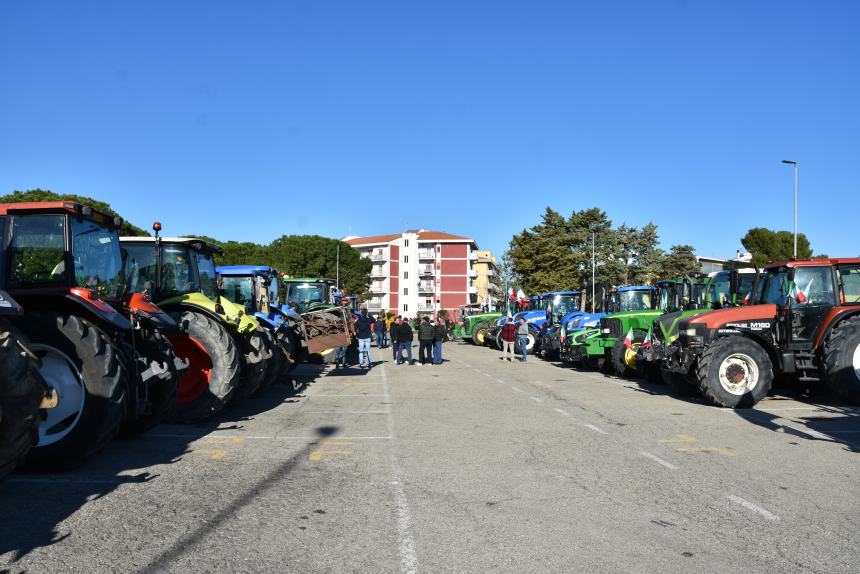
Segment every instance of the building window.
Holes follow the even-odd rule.
[[[441,244],[437,244],[436,249],[437,253],[441,253]]]
[[[408,255],[404,255],[404,263],[408,263]]]
[[[404,288],[403,290],[403,294],[406,295],[408,295],[408,288]]]
[[[408,247],[409,245],[409,241],[410,240],[406,239],[404,241],[404,247]]]
[[[403,312],[408,312],[408,304],[404,304],[403,307]]]
[[[408,279],[408,271],[407,271],[405,272],[404,273],[404,277],[402,278],[407,279]]]

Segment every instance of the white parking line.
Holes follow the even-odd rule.
[[[518,392],[522,393],[524,392],[523,390],[516,387],[511,387],[512,390]]]
[[[530,396],[530,400],[532,400],[536,402],[541,403],[544,401],[538,397]]]
[[[482,372],[482,374],[486,377],[491,378],[491,375],[487,373]]]
[[[390,414],[390,411],[301,411],[301,413],[306,414]]]
[[[308,398],[330,398],[353,397],[386,397],[386,394],[341,394],[337,395],[333,394],[314,394],[307,397]]]
[[[726,496],[732,501],[742,506],[747,509],[760,514],[769,520],[774,521],[779,520],[779,517],[775,515],[763,508],[740,497],[732,495]]]
[[[399,540],[400,570],[401,574],[416,574],[418,570],[418,560],[415,548],[415,543],[412,531],[412,520],[408,502],[402,482],[402,472],[392,443],[389,453],[389,462],[391,473],[392,493],[396,510]],[[393,438],[395,434],[393,416],[389,415],[386,422],[389,436]],[[386,373],[383,366],[382,375],[386,397],[390,396]],[[390,398],[386,398],[386,402],[391,402]]]
[[[570,413],[562,409],[558,408],[556,408],[552,409],[559,413],[566,416],[570,416]]]
[[[497,383],[502,384],[506,384],[505,382],[500,379],[495,379]]]
[[[585,424],[584,426],[594,431],[604,435],[608,434],[608,432],[592,424]]]
[[[639,452],[641,455],[665,467],[673,470],[677,470],[678,468],[677,466],[662,459],[644,450]]]

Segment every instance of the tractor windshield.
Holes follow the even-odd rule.
[[[195,252],[197,262],[198,274],[198,279],[200,286],[200,291],[210,299],[215,300],[219,297],[218,278],[215,261],[212,255],[201,252]]]
[[[756,303],[765,304],[775,304],[779,306],[785,306],[790,289],[789,272],[788,268],[782,267],[768,269],[761,280],[762,285],[760,296]]]
[[[312,303],[327,303],[326,294],[326,284],[322,283],[287,283],[286,304],[290,307],[301,313]]]
[[[255,307],[254,284],[253,277],[247,276],[222,276],[222,281],[224,290],[224,294],[227,299],[239,305],[244,306],[246,313],[253,313],[256,311]]]
[[[844,304],[860,304],[860,267],[856,266],[841,266],[838,270],[841,287],[841,302]]]
[[[718,309],[730,303],[730,278],[727,272],[722,272],[712,277],[707,287],[707,291],[705,296],[704,305],[709,308]]]
[[[657,309],[666,310],[674,310],[676,305],[675,300],[678,293],[678,284],[673,282],[668,282],[664,283],[660,283],[657,287],[658,291]]]
[[[580,294],[567,294],[563,295],[559,295],[555,295],[552,301],[552,310],[555,316],[561,318],[571,312],[579,310],[580,306]]]
[[[10,287],[39,284],[66,282],[65,251],[65,217],[61,215],[31,215],[12,217],[12,235],[8,253],[10,270],[8,277]]]
[[[705,294],[708,287],[708,283],[692,283],[691,301],[697,303],[701,306],[705,301]]]
[[[198,282],[192,269],[189,249],[184,245],[174,245],[168,244],[162,246],[162,282],[160,290],[161,294],[166,297],[200,291]]]
[[[612,303],[611,308],[613,312],[618,312],[637,311],[651,309],[652,303],[652,299],[650,290],[629,290],[631,291],[615,292],[612,297]]]
[[[122,257],[117,233],[91,221],[72,219],[72,250],[74,262],[74,278],[77,286],[95,290],[108,299],[119,299],[125,291],[125,280]]]

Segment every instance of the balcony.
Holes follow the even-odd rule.
[[[418,293],[435,293],[435,286],[433,282],[419,282],[418,287]]]
[[[383,308],[382,303],[383,302],[379,301],[372,300],[367,302],[365,304],[369,311],[380,310]]]
[[[471,251],[470,253],[469,251],[468,259],[472,261],[476,261],[478,258],[477,252],[473,251]]]
[[[475,294],[478,292],[478,288],[472,285],[471,284],[468,288],[468,293],[471,294]]]
[[[417,306],[417,310],[420,312],[431,312],[435,311],[435,307],[433,304],[419,303]]]
[[[419,270],[419,275],[422,277],[430,277],[434,276],[434,270],[431,266],[427,266]]]
[[[369,290],[373,293],[383,293],[387,292],[385,287],[384,284],[376,283],[375,284],[371,284]]]
[[[418,256],[419,260],[435,259],[435,254],[433,250],[419,249]]]
[[[388,256],[383,253],[373,253],[370,258],[372,261],[379,262],[387,261],[388,260]]]
[[[476,278],[478,276],[478,272],[476,269],[472,269],[468,271],[468,276],[472,278]]]
[[[370,273],[370,278],[384,278],[388,276],[387,272],[384,266],[378,265],[374,265]]]

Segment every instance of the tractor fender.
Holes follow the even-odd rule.
[[[188,310],[196,312],[206,316],[221,325],[228,325],[228,324],[224,316],[205,306],[200,305],[187,301],[172,301],[167,303],[160,303],[160,308],[166,312],[181,311]]]
[[[257,312],[253,315],[261,325],[272,331],[276,331],[283,323],[282,321],[279,321],[270,317],[266,314],[261,312]]]
[[[132,330],[132,324],[123,316],[89,289],[74,288],[70,290],[50,292],[35,292],[31,295],[24,292],[15,293],[18,301],[26,311],[48,309],[54,311],[82,316],[97,325],[108,325],[114,329],[125,330]]]
[[[834,328],[843,321],[851,317],[860,315],[860,308],[853,306],[849,307],[845,306],[838,306],[829,311],[822,321],[821,327],[814,341],[814,349],[820,349]]]
[[[2,290],[0,290],[0,315],[19,315],[23,314],[24,310],[9,294]]]

